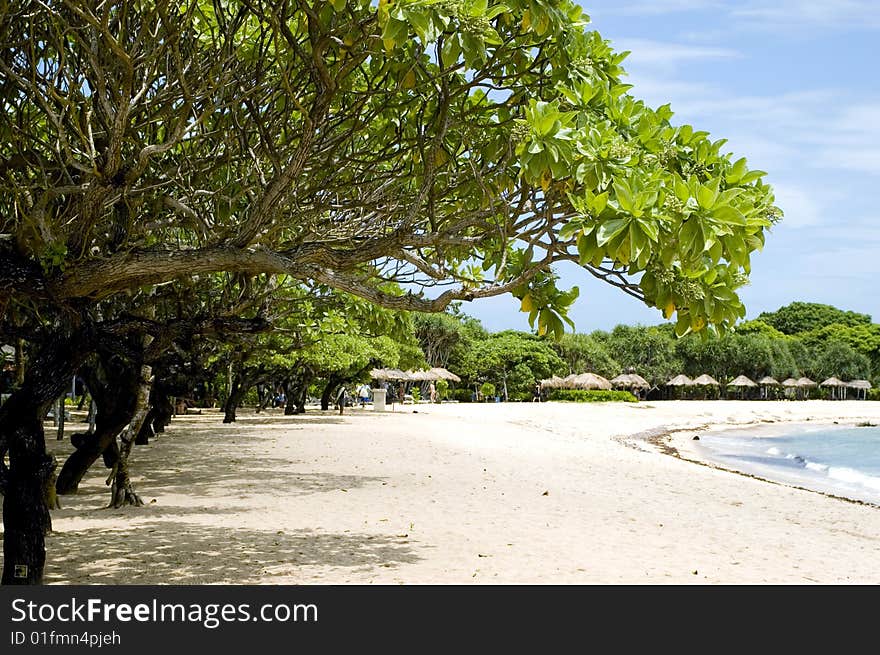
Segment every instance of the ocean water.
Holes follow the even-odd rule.
[[[741,429],[701,435],[698,449],[705,458],[723,466],[769,479],[814,490],[880,505],[880,427],[863,427],[801,424],[796,426],[782,426],[778,425],[748,429]]]

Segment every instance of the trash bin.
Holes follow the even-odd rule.
[[[377,389],[372,389],[373,403],[373,407],[374,411],[385,411],[386,403],[386,390],[381,388]]]

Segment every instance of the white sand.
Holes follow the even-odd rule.
[[[624,404],[523,403],[397,406],[395,412],[348,410],[344,416],[312,410],[303,416],[258,415],[242,409],[238,424],[222,426],[218,413],[176,418],[162,437],[133,451],[134,484],[149,504],[142,508],[102,509],[109,496],[100,459],[75,496],[62,498],[64,509],[53,511],[54,532],[48,539],[47,582],[83,584],[200,584],[205,583],[318,584],[490,584],[740,584],[880,583],[880,509],[696,464],[656,451],[642,437],[673,429],[768,421],[880,421],[880,403],[695,401]],[[690,458],[690,434],[682,433],[665,440]]]

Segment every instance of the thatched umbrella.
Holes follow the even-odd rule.
[[[562,388],[564,381],[564,379],[558,376],[554,375],[550,378],[544,379],[540,381],[542,388]]]
[[[690,387],[694,384],[692,380],[684,374],[681,374],[676,376],[669,380],[666,384],[667,387],[675,388],[679,388]],[[667,399],[670,395],[670,392],[667,390]]]
[[[693,385],[700,386],[720,386],[720,384],[712,377],[707,374],[703,374],[693,380]]]
[[[632,382],[632,386],[639,388],[643,388],[650,389],[651,385],[649,382],[639,375],[632,372],[629,376]]]
[[[806,377],[802,377],[797,380],[797,385],[798,393],[802,393],[805,400],[808,394],[806,390],[817,386],[817,383]]]
[[[871,389],[872,387],[871,383],[867,380],[853,380],[848,383],[847,386],[848,387],[856,390],[856,394],[857,400],[861,394],[862,398],[862,399],[866,399],[867,395],[867,391]],[[858,392],[863,392],[862,394]]]
[[[628,391],[638,398],[640,389],[649,389],[651,385],[642,377],[633,373],[625,373],[617,376],[610,381],[613,386],[617,388],[630,390]]]
[[[719,382],[707,374],[702,374],[693,380],[693,386],[704,387],[700,391],[703,400],[708,394],[706,387],[715,387],[717,388],[721,386]]]
[[[652,386],[642,377],[633,373],[623,373],[610,380],[613,386],[633,388],[649,388]]]
[[[383,368],[381,369],[372,369],[370,375],[373,379],[384,380],[402,380],[407,381],[412,379],[410,374],[399,369],[387,368]]]
[[[753,388],[757,386],[757,384],[745,375],[740,375],[725,385],[728,387],[740,388],[740,398],[742,399],[744,396],[746,388]]]
[[[591,389],[610,390],[612,387],[611,383],[605,378],[596,374],[587,372],[575,376],[573,382],[577,388],[586,389]]]
[[[431,373],[437,376],[436,379],[441,379],[456,382],[460,382],[461,378],[455,374],[442,367],[435,367],[430,369]]]
[[[781,386],[781,383],[772,376],[765,376],[758,381],[758,383],[761,387],[761,397],[765,399],[769,397],[769,392],[768,387],[776,387]]]
[[[796,397],[799,395],[798,390],[798,383],[796,379],[792,378],[786,378],[782,383],[782,385],[785,390],[785,394],[790,398],[793,396]]]
[[[840,399],[842,395],[845,395],[846,383],[833,376],[820,383],[820,386],[831,388],[831,400]],[[841,393],[841,389],[845,390]]]
[[[561,379],[559,383],[559,388],[568,389],[572,389],[576,388],[576,382],[577,374],[571,374]]]

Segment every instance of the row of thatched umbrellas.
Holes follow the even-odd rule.
[[[399,369],[387,368],[380,368],[372,369],[370,373],[371,378],[378,380],[411,381],[431,381],[444,380],[456,382],[460,382],[462,378],[442,367],[436,367],[426,370],[412,370],[404,371]]]
[[[821,386],[840,388],[845,387],[863,390],[871,389],[871,383],[866,380],[856,380],[849,382],[842,381],[835,377],[831,377],[818,384],[809,378],[803,377],[797,379],[789,378],[781,382],[770,376],[763,377],[756,383],[743,374],[731,381],[724,386],[743,387],[770,386],[779,386],[791,388],[798,387],[807,388]],[[692,380],[684,375],[678,375],[667,382],[666,386],[721,386],[719,382],[710,376],[705,374]]]
[[[564,378],[556,376],[540,381],[543,388],[577,389],[588,389],[609,390],[613,388],[648,388],[652,387],[645,379],[636,374],[622,374],[610,380],[593,373],[583,373],[581,374],[572,374]]]
[[[770,376],[766,376],[755,382],[743,374],[731,381],[724,386],[743,389],[757,387],[779,386],[789,389],[802,390],[818,386],[831,388],[832,398],[845,396],[843,389],[850,388],[859,391],[866,391],[872,388],[870,382],[866,380],[856,380],[845,382],[833,376],[818,384],[807,377],[802,377],[798,379],[789,378],[781,382]],[[666,386],[722,386],[712,377],[704,374],[693,380],[684,375],[678,375],[667,382]]]
[[[572,374],[564,378],[556,376],[540,381],[543,388],[579,389],[646,388],[652,387],[645,379],[636,374],[622,374],[610,380],[593,373],[584,373],[580,374]],[[805,376],[798,379],[789,378],[781,382],[770,376],[765,376],[756,382],[744,375],[740,375],[723,386],[743,389],[756,387],[781,386],[785,388],[804,389],[819,386],[831,388],[833,393],[840,393],[840,389],[849,388],[864,391],[871,389],[871,383],[866,380],[842,381],[833,376],[818,384]],[[705,373],[693,379],[681,374],[667,381],[666,386],[678,387],[705,386],[722,386],[719,382]]]

